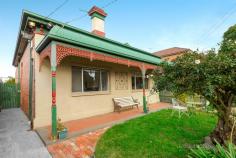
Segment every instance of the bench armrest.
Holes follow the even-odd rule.
[[[137,99],[133,99],[134,103],[136,103],[140,104],[139,100]]]

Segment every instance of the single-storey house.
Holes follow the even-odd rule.
[[[149,77],[152,71],[157,68],[157,64],[162,60],[153,54],[113,40],[105,38],[104,23],[107,14],[101,9],[95,6],[87,13],[91,16],[92,26],[92,31],[88,32],[61,22],[27,11],[23,11],[20,27],[13,60],[13,64],[16,68],[16,81],[19,85],[20,89],[21,107],[30,120],[34,129],[45,126],[52,125],[52,135],[56,136],[57,119],[58,117],[65,121],[73,120],[113,112],[114,108],[113,102],[113,98],[118,97],[131,96],[140,101],[140,106],[143,106],[144,112],[147,112],[146,103],[146,96],[150,95],[149,98],[149,103],[155,103],[159,101],[158,94],[149,94],[153,84],[152,80]]]
[[[177,57],[181,56],[191,51],[189,48],[171,47],[173,48],[170,48],[154,52],[153,54],[157,56],[166,61],[171,61],[169,62],[175,61]]]

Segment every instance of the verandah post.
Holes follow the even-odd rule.
[[[56,59],[56,45],[57,44],[53,43],[51,45],[51,70],[52,86],[52,104],[51,111],[52,123],[51,127],[52,131],[51,130],[52,134],[52,139],[55,140],[56,140],[57,136],[57,115],[56,98],[56,64],[57,66]]]
[[[146,97],[145,90],[145,78],[146,70],[144,66],[142,66],[141,73],[142,71],[142,76],[143,90],[143,109],[144,113],[147,113],[148,112],[147,107]]]

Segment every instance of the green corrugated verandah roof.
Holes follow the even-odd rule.
[[[158,57],[146,51],[133,47],[129,45],[125,44],[109,39],[105,37],[101,37],[90,32],[82,30],[78,28],[46,17],[29,11],[23,11],[22,19],[21,24],[21,29],[25,27],[27,20],[28,19],[45,24],[49,23],[49,22],[53,24],[54,25],[52,29],[50,30],[39,44],[36,49],[36,50],[39,54],[51,41],[57,41],[62,42],[73,45],[74,46],[83,47],[101,52],[101,53],[113,55],[117,56],[147,63],[155,65],[161,62],[162,60]],[[17,53],[17,49],[16,52],[14,53]]]

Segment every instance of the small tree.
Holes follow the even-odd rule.
[[[196,93],[203,96],[215,107],[218,112],[218,121],[217,125],[215,129],[210,136],[212,141],[217,140],[219,143],[224,144],[226,140],[230,140],[230,135],[232,130],[233,122],[230,116],[231,110],[236,93],[236,59],[233,53],[228,54],[226,53],[216,53],[213,49],[205,54],[197,52],[188,53],[178,58],[174,63],[170,63],[164,62],[158,65],[162,67],[161,69],[154,71],[154,75],[153,78],[155,82],[154,86],[154,90],[158,91],[167,90],[172,92],[176,94],[189,93]],[[233,135],[233,141],[236,145],[236,130],[234,130]]]
[[[236,25],[231,26],[225,33],[224,33],[222,42],[220,43],[220,47],[219,52],[222,53],[232,53],[236,52]]]
[[[11,77],[9,77],[9,79],[4,82],[7,84],[15,84],[15,78]]]

